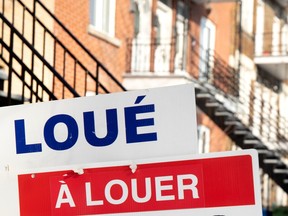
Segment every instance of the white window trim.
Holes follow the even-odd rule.
[[[216,41],[216,27],[214,23],[209,19],[205,17],[202,17],[200,23],[200,47],[201,45],[200,52],[200,58],[202,59],[206,59],[207,51],[209,51],[209,55],[214,56],[215,45]],[[209,72],[208,70],[207,63],[202,60],[203,61],[199,61],[199,80],[202,81],[207,81],[207,74],[212,70],[214,66],[214,61],[210,62],[209,67]]]
[[[242,0],[242,29],[247,33],[250,35],[254,34],[253,33],[253,22],[254,16],[253,12],[254,10],[254,1],[252,0]]]
[[[95,24],[91,23],[91,21],[90,19],[90,23],[88,27],[88,33],[97,37],[114,45],[118,47],[121,45],[121,41],[115,37],[115,31],[116,25],[115,21],[116,7],[116,0],[110,0],[110,4],[109,9],[110,12],[109,17],[108,32],[101,30],[97,25],[96,21],[98,20],[98,26],[101,25],[103,20],[95,17],[96,20],[92,21],[93,22],[95,22]],[[92,10],[90,9],[89,13],[92,13]],[[101,4],[102,2],[106,0],[102,0]],[[100,16],[102,17],[102,13]],[[99,22],[100,19],[101,24]]]
[[[198,150],[200,154],[203,153],[209,153],[210,149],[210,129],[207,127],[203,125],[199,125],[198,128]],[[202,136],[204,133],[206,137],[205,138],[205,142],[204,144],[204,139],[203,141]],[[202,152],[203,146],[204,148],[204,152]]]
[[[97,30],[96,30],[94,26],[90,24],[88,27],[88,33],[98,38],[110,43],[111,44],[117,47],[120,47],[121,45],[121,40],[115,37],[111,37],[111,36],[105,33],[101,32]]]
[[[263,38],[264,28],[264,21],[265,13],[264,4],[263,0],[259,0],[257,1],[256,16],[256,28],[255,45],[255,52],[258,56],[263,54],[263,46],[264,42]]]
[[[272,55],[280,56],[278,55],[280,55],[280,51],[279,47],[281,42],[280,39],[281,27],[281,23],[280,19],[276,16],[273,17],[272,32],[273,32],[272,35]]]

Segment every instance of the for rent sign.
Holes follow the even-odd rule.
[[[7,215],[19,215],[19,193],[23,193],[23,188],[18,188],[18,174],[34,173],[86,167],[90,164],[114,161],[132,160],[197,153],[196,109],[194,88],[192,84],[178,86],[111,94],[34,104],[6,107],[0,109],[0,144],[1,148],[0,155],[0,213]],[[61,192],[65,196],[67,191],[63,185],[60,192],[55,188],[51,188],[53,193],[60,193],[59,204],[61,210],[64,205],[61,200]],[[56,186],[57,180],[49,177],[49,181]],[[42,204],[36,205],[39,200],[35,202],[34,208],[41,208]],[[91,186],[87,183],[85,187],[95,187],[91,181]],[[42,178],[37,174],[35,180],[37,181]],[[45,186],[37,192],[45,191]],[[95,202],[91,193],[91,203]]]
[[[116,214],[121,215],[174,215],[197,215],[202,216],[227,215],[239,216],[245,215],[261,216],[261,209],[257,153],[253,151],[245,151],[241,152],[231,152],[212,154],[185,159],[169,161],[140,162],[134,165],[134,171],[129,164],[85,169],[79,174],[69,170],[54,172],[38,173],[34,175],[29,174],[19,175],[20,211],[22,215],[108,215]]]
[[[2,108],[0,112],[0,133],[1,145],[0,158],[4,166],[9,166],[9,170],[20,173],[26,170],[51,167],[83,164],[99,162],[123,160],[188,154],[197,152],[196,112],[194,91],[193,84],[178,86],[103,95],[43,103]]]

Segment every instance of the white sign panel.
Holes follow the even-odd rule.
[[[69,165],[78,165],[98,162],[127,160],[197,153],[196,109],[194,88],[192,84],[177,86],[102,95],[34,104],[6,107],[0,109],[0,143],[1,147],[0,156],[0,172],[8,169],[12,172],[19,173],[29,170],[48,167],[59,167]]]

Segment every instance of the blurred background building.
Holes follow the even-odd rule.
[[[278,207],[287,205],[288,181],[288,26],[288,0],[76,0],[41,0],[0,0],[0,105],[4,106],[123,91],[188,83],[194,83],[196,87],[196,95],[198,126],[199,153],[253,148],[258,151],[261,170],[262,200],[264,213],[280,211]]]

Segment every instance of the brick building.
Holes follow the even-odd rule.
[[[193,82],[196,86],[199,148],[201,152],[233,150],[240,148],[255,148],[259,153],[262,176],[263,207],[270,209],[274,206],[287,205],[288,179],[287,171],[288,115],[287,111],[288,97],[288,49],[287,0],[202,1],[198,0],[73,0],[43,2],[39,1],[1,0],[2,12],[1,21],[1,65],[8,76],[3,76],[2,80],[8,79],[2,90],[7,93],[9,103],[38,102],[38,101],[121,91],[125,88],[130,90],[180,84]],[[19,35],[24,35],[25,41]]]

